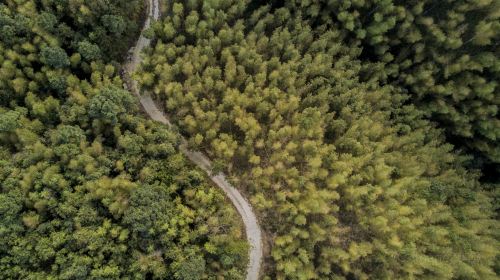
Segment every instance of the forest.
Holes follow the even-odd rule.
[[[141,0],[4,0],[0,5],[0,279],[245,279],[249,248],[239,214],[206,174],[181,153],[182,138],[186,137],[190,149],[202,151],[214,162],[212,174],[223,172],[255,208],[266,239],[260,279],[346,279],[498,279],[500,272],[500,115],[500,0],[339,0],[161,0],[161,17],[146,33],[153,45],[143,53],[140,69],[133,74],[142,91],[150,93],[175,126],[170,128],[153,121],[142,112],[138,98],[129,91],[122,76],[128,50],[139,36],[149,3]]]
[[[192,1],[164,1],[163,19],[155,24],[151,32],[158,41],[148,52],[138,76],[143,88],[149,89],[189,140],[191,146],[206,151],[217,163],[217,169],[226,171],[235,183],[248,193],[268,236],[270,251],[265,262],[264,279],[497,279],[499,270],[497,205],[500,122],[498,118],[500,61],[498,44],[500,7],[498,1],[397,1],[393,0],[341,1]]]
[[[179,134],[141,116],[136,98],[124,89],[119,73],[121,60],[139,32],[144,6],[142,1],[29,1],[5,1],[0,7],[0,279],[205,279],[210,278],[243,279],[247,247],[236,211],[228,205],[222,193],[211,186],[203,172],[194,168],[178,150]]]

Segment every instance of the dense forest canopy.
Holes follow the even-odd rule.
[[[143,1],[3,1],[0,9],[0,279],[202,279],[220,277],[227,279],[244,279],[247,245],[235,210],[227,205],[222,193],[209,184],[203,172],[193,168],[178,151],[179,138],[176,133],[140,116],[136,98],[123,88],[117,63],[137,36],[144,8]]]
[[[261,276],[266,279],[497,279],[500,272],[498,207],[500,162],[499,79],[500,0],[357,0],[341,1],[161,0],[162,17],[147,33],[154,43],[145,53],[142,67],[134,75],[143,90],[151,93],[178,128],[171,129],[145,118],[120,75],[127,51],[139,35],[147,4],[141,0],[4,0],[0,5],[0,279],[244,279],[248,248],[237,213],[201,170],[194,167],[179,151],[182,133],[192,148],[204,151],[215,163],[214,172],[224,171],[248,198],[257,211],[266,234],[268,251]]]
[[[493,163],[498,162],[498,64],[498,3],[490,1],[448,1],[442,6],[426,1],[296,1],[180,1],[164,1],[164,19],[153,27],[157,41],[144,60],[143,68],[137,75],[143,87],[151,91],[189,139],[190,145],[205,151],[218,162],[218,169],[227,171],[251,196],[269,235],[271,250],[265,275],[272,279],[495,279],[498,266],[498,222],[493,219],[495,206],[490,194],[478,181],[480,170],[463,168],[483,160]],[[445,139],[450,135],[475,152],[476,160],[456,151]]]
[[[366,80],[376,79],[385,84],[394,84],[406,91],[412,101],[427,117],[439,123],[440,127],[444,128],[449,140],[472,153],[475,157],[474,166],[493,169],[489,175],[497,176],[500,171],[500,119],[498,111],[500,104],[500,46],[500,0],[482,0],[460,1],[456,0],[436,1],[429,0],[421,1],[377,0],[355,1],[297,1],[286,1],[286,6],[316,27],[324,25],[341,31],[345,36],[344,41],[362,48],[361,59],[375,62],[376,66],[365,67],[362,77]]]

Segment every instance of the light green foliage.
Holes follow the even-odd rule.
[[[448,138],[461,147],[468,149],[476,157],[475,166],[490,165],[498,174],[500,159],[500,121],[498,113],[500,104],[499,93],[500,64],[498,42],[500,38],[500,2],[495,0],[479,1],[401,1],[394,0],[384,1],[373,0],[363,1],[293,1],[286,1],[286,6],[295,12],[299,13],[320,29],[322,24],[337,29],[345,35],[343,40],[363,46],[361,57],[365,62],[366,68],[363,74],[364,79],[375,79],[401,87],[409,93],[410,100],[426,113],[426,117],[437,122],[444,128]],[[367,61],[376,62],[374,66]]]
[[[118,75],[119,66],[111,61],[122,55],[135,35],[143,1],[73,1],[7,1],[0,5],[0,279],[187,279],[244,278],[247,248],[236,211],[228,205],[220,191],[207,184],[202,172],[194,169],[178,151],[179,137],[173,132],[139,115],[137,101],[130,92],[122,89],[123,82]]]
[[[492,219],[493,208],[487,195],[479,186],[477,174],[463,169],[464,158],[454,153],[440,131],[435,129],[418,108],[406,104],[407,96],[398,85],[384,83],[382,72],[369,76],[367,70],[380,71],[380,64],[362,61],[364,50],[354,41],[350,43],[344,29],[305,20],[300,13],[302,6],[279,8],[279,3],[272,7],[240,1],[175,1],[168,7],[164,21],[154,27],[158,41],[148,54],[139,74],[142,86],[151,91],[189,138],[190,144],[207,152],[214,160],[216,169],[222,169],[231,174],[235,184],[251,194],[251,201],[260,213],[272,245],[267,275],[272,279],[495,279],[494,262],[497,254],[489,244],[498,245],[494,232],[499,223]],[[381,18],[366,30],[356,30],[357,16],[343,13],[346,28],[375,44],[396,24],[396,18]],[[378,1],[373,13],[394,9],[390,1]],[[323,15],[323,6],[313,6],[317,9],[309,11],[314,15]],[[362,6],[366,1],[352,1],[352,7]],[[343,5],[342,1],[329,1],[334,5]],[[302,3],[306,14],[309,1]],[[392,61],[388,54],[384,59]]]
[[[249,197],[265,228],[271,249],[263,273],[266,279],[496,279],[498,270],[498,221],[493,219],[497,200],[479,184],[477,171],[463,169],[470,160],[455,152],[444,138],[455,139],[478,155],[475,166],[498,161],[498,1],[378,1],[272,1],[269,6],[253,1],[163,0],[164,20],[153,25],[147,36],[157,38],[137,75],[143,88],[152,92],[187,137],[189,144],[208,153],[214,160],[214,171],[224,170]],[[138,115],[137,101],[123,89],[116,60],[123,56],[139,29],[143,0],[6,1],[0,6],[0,275],[7,279],[244,279],[247,248],[236,214],[218,190],[207,185],[201,171],[192,168],[178,151],[179,138],[171,131]],[[429,119],[445,127],[444,135]]]
[[[0,132],[4,133],[13,131],[20,126],[20,122],[19,121],[21,113],[17,111],[15,111],[10,110],[5,112],[5,111],[0,114]]]

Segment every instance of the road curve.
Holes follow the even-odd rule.
[[[249,262],[247,268],[246,280],[255,280],[259,279],[260,266],[262,261],[262,237],[260,228],[255,214],[251,206],[241,193],[228,182],[223,172],[216,175],[211,174],[212,164],[210,160],[203,154],[197,151],[192,151],[188,149],[186,140],[182,137],[180,148],[183,154],[188,157],[191,161],[206,172],[214,183],[225,193],[235,207],[242,218],[245,228],[247,239],[250,245],[249,258]],[[142,60],[141,53],[144,48],[150,45],[150,39],[145,38],[142,34],[150,25],[152,20],[159,20],[160,14],[158,0],[147,0],[149,8],[148,15],[140,36],[136,44],[130,51],[131,55],[129,62],[125,66],[126,74],[126,78],[129,82],[129,88],[139,99],[142,106],[151,119],[169,126],[172,126],[167,117],[157,106],[149,94],[145,93],[141,95],[137,81],[130,78]]]

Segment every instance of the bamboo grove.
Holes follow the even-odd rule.
[[[178,151],[179,138],[177,134],[141,116],[135,97],[124,89],[119,73],[121,59],[138,35],[144,9],[143,1],[51,1],[8,1],[0,3],[0,279],[195,279],[221,277],[228,279],[243,279],[247,248],[237,212],[227,204],[222,193],[208,183],[202,171],[195,169]]]
[[[498,49],[498,3],[492,1],[430,1],[279,1],[163,1],[163,20],[155,25],[149,33],[157,42],[146,55],[142,69],[136,75],[143,87],[151,92],[187,137],[191,146],[205,151],[218,163],[215,169],[230,173],[233,181],[249,194],[267,233],[270,250],[264,273],[266,279],[496,279],[498,267],[498,222],[495,218],[495,186],[480,183],[480,167],[498,163]]]
[[[0,2],[0,279],[245,279],[248,247],[239,217],[220,191],[179,152],[180,134],[186,137],[191,148],[204,151],[214,162],[213,174],[223,170],[257,210],[266,239],[263,279],[497,279],[500,273],[498,205],[500,164],[499,77],[500,2],[496,0],[354,0],[336,1],[314,0],[160,0],[162,18],[146,32],[154,43],[143,55],[143,63],[133,77],[150,93],[176,126],[173,130],[147,119],[120,76],[127,52],[139,35],[147,6],[142,0],[7,0]]]

